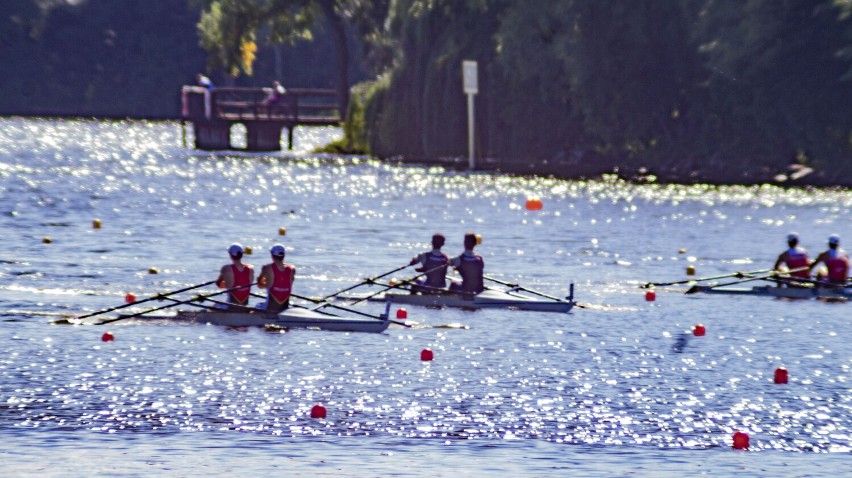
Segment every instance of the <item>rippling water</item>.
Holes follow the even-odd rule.
[[[365,159],[310,155],[310,149],[340,134],[334,129],[300,130],[294,154],[217,154],[182,149],[179,124],[164,123],[25,120],[0,118],[0,220],[4,233],[0,270],[0,436],[5,437],[0,469],[15,474],[267,474],[273,470],[309,475],[487,474],[578,475],[732,474],[820,476],[847,472],[851,448],[849,304],[681,294],[686,287],[657,290],[657,302],[644,302],[644,282],[684,280],[687,264],[703,276],[771,267],[788,231],[797,230],[814,256],[831,232],[852,238],[850,192],[747,187],[632,185],[617,180],[569,181],[449,171],[439,167],[398,166]],[[321,296],[406,263],[438,230],[448,235],[447,253],[458,253],[466,230],[482,234],[487,274],[562,296],[574,281],[580,306],[570,314],[409,309],[411,328],[393,327],[380,335],[303,331],[271,331],[142,321],[110,324],[115,342],[100,342],[105,327],[54,325],[52,321],[121,304],[127,291],[142,297],[214,279],[230,242],[242,242],[258,251],[247,260],[260,267],[271,244],[283,240],[298,271],[297,292]],[[750,452],[732,451],[731,434],[738,429],[751,435]],[[774,385],[772,372],[780,365],[790,369],[790,384]],[[543,198],[543,211],[525,211],[524,202],[531,195]],[[320,402],[328,408],[327,420],[310,419],[310,408]],[[708,327],[704,338],[687,333],[698,322]],[[434,362],[420,362],[420,350],[434,349]],[[380,304],[358,306],[377,313]]]

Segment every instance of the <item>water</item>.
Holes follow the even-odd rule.
[[[746,187],[630,185],[614,179],[584,182],[447,171],[439,167],[397,166],[364,159],[310,155],[310,149],[340,134],[334,128],[297,131],[294,154],[214,154],[180,148],[180,126],[166,123],[24,120],[0,118],[0,223],[4,232],[0,271],[0,434],[4,439],[0,468],[6,475],[212,475],[282,473],[313,476],[596,475],[671,476],[720,474],[815,476],[845,473],[850,463],[850,352],[847,304],[681,294],[687,286],[657,289],[657,302],[644,302],[644,282],[684,280],[688,264],[702,277],[771,267],[788,231],[797,230],[814,256],[832,232],[850,238],[850,192]],[[316,297],[400,266],[426,247],[436,230],[448,235],[447,253],[459,253],[464,232],[481,233],[487,274],[563,297],[573,281],[581,307],[568,314],[409,308],[409,328],[392,326],[384,335],[239,329],[157,322],[113,323],[109,327],[54,325],[56,320],[119,305],[128,291],[142,297],[212,280],[226,259],[225,247],[236,240],[255,249],[248,261],[260,267],[271,244],[283,240],[297,269],[297,292]],[[750,452],[731,450],[731,434],[738,429],[751,435]],[[790,369],[789,385],[772,384],[773,371],[781,365]],[[311,420],[308,412],[318,402],[329,408],[327,420]],[[525,211],[523,202],[532,195],[543,198],[543,211]],[[423,347],[436,351],[433,363],[418,360]],[[705,338],[687,333],[699,322],[708,328]],[[361,310],[378,313],[382,304],[368,303]],[[115,342],[100,342],[106,329],[116,336]]]

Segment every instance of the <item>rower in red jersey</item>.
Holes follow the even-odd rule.
[[[289,264],[284,263],[284,259],[286,254],[286,248],[281,244],[275,244],[270,250],[272,262],[263,266],[258,280],[258,287],[267,289],[267,299],[265,302],[258,304],[257,308],[266,310],[272,312],[279,312],[289,307],[289,301],[296,272],[296,268]]]
[[[235,307],[221,306],[224,308],[229,308],[237,310],[248,305],[251,285],[254,283],[254,270],[253,266],[242,262],[242,258],[244,253],[244,249],[239,243],[233,243],[228,248],[228,252],[232,263],[222,266],[218,277],[215,282],[220,288],[231,289],[237,288],[238,289],[228,291],[227,302]]]
[[[484,290],[484,259],[473,251],[477,243],[477,239],[475,233],[466,233],[464,237],[464,243],[465,251],[458,256],[450,260],[450,264],[459,272],[462,277],[462,283],[453,282],[450,286],[450,290],[474,294],[478,294]]]
[[[835,285],[841,286],[845,286],[847,283],[849,268],[849,259],[847,254],[843,249],[839,248],[840,239],[838,235],[834,234],[830,236],[828,241],[829,249],[821,253],[810,266],[811,271],[820,262],[824,263],[828,271],[828,282]]]
[[[798,234],[794,232],[787,235],[787,241],[789,248],[779,255],[773,268],[778,271],[783,263],[790,272],[790,277],[810,279],[810,261],[806,250],[798,246],[799,240]]]

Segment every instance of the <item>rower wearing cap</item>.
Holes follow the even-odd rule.
[[[465,233],[464,240],[465,251],[458,256],[450,260],[450,264],[459,272],[462,277],[462,284],[454,282],[450,285],[450,290],[459,291],[468,293],[477,294],[484,290],[484,261],[482,257],[472,251],[478,242],[475,233]]]
[[[267,300],[256,307],[273,312],[279,312],[289,307],[289,300],[291,293],[296,271],[295,267],[289,264],[284,263],[284,259],[286,254],[286,248],[281,244],[274,244],[270,250],[272,262],[263,266],[258,280],[258,287],[267,289]]]
[[[787,235],[787,243],[789,248],[780,254],[777,259],[773,269],[777,271],[783,263],[790,272],[791,277],[810,279],[810,261],[806,250],[798,246],[799,238],[797,233],[794,232]]]
[[[849,267],[849,259],[847,254],[843,249],[839,248],[840,237],[834,234],[829,237],[828,241],[829,249],[821,253],[810,266],[811,271],[819,262],[824,263],[828,271],[828,281],[832,284],[845,286],[847,282]]]
[[[421,264],[416,271],[425,273],[425,279],[418,281],[413,288],[422,292],[440,292],[436,289],[446,289],[446,276],[449,257],[440,250],[445,243],[445,235],[437,233],[432,236],[431,242],[433,250],[422,253],[412,258],[409,265]]]
[[[247,306],[250,295],[250,288],[254,281],[254,270],[253,266],[242,262],[242,258],[244,253],[244,249],[242,245],[235,243],[229,246],[227,250],[231,260],[231,264],[227,264],[222,267],[216,282],[219,287],[229,289],[227,300],[228,303],[237,307],[230,307],[236,309]]]

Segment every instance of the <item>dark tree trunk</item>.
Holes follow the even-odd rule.
[[[348,110],[349,96],[349,79],[348,75],[349,61],[349,48],[346,33],[344,19],[334,10],[335,0],[320,0],[319,4],[328,21],[332,36],[336,45],[337,55],[336,61],[338,74],[337,83],[337,91],[340,117],[344,119]]]

